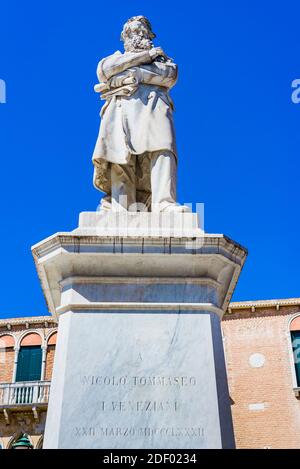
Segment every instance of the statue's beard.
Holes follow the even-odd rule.
[[[138,35],[134,35],[130,38],[126,38],[125,42],[124,43],[124,47],[125,51],[130,52],[137,52],[146,50],[150,50],[153,46],[153,42],[148,38]]]

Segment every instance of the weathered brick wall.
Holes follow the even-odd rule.
[[[300,448],[300,401],[296,397],[293,390],[292,371],[290,356],[290,340],[288,326],[290,318],[299,311],[299,307],[284,307],[277,311],[275,307],[263,309],[236,311],[232,314],[224,317],[222,325],[230,395],[233,402],[232,411],[237,448]]]
[[[12,381],[14,362],[14,358],[15,354],[13,346],[9,348],[3,349],[0,350],[0,383],[9,383]]]
[[[45,380],[51,380],[53,367],[55,352],[55,345],[48,345],[47,350],[46,359],[45,376]]]

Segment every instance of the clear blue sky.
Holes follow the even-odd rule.
[[[205,231],[226,234],[249,249],[249,255],[234,295],[234,300],[283,298],[300,296],[299,211],[299,192],[300,106],[291,102],[291,81],[300,77],[299,46],[300,2],[234,1],[120,1],[106,2],[90,0],[80,2],[74,1],[23,2],[12,0],[1,3],[0,78],[7,82],[7,103],[0,106],[1,202],[1,274],[0,317],[46,314],[47,310],[31,254],[30,246],[57,231],[68,231],[76,228],[79,212],[96,210],[100,195],[92,186],[92,169],[91,157],[98,130],[100,101],[93,89],[96,79],[95,70],[99,59],[122,47],[119,38],[121,27],[128,17],[139,14],[148,16],[157,35],[156,42],[179,64],[180,78],[172,93],[176,108],[175,114],[179,155],[178,195],[181,202],[205,202]]]

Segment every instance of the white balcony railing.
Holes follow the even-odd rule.
[[[0,384],[0,406],[16,406],[20,405],[43,404],[47,404],[49,399],[50,383],[49,381],[35,381],[31,382],[25,382],[9,383]]]

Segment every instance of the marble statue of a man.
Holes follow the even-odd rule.
[[[176,204],[176,178],[177,156],[173,118],[173,104],[168,92],[177,81],[177,66],[164,52],[162,48],[153,46],[152,40],[155,36],[148,20],[141,15],[128,19],[123,28],[121,38],[124,42],[125,53],[118,51],[100,61],[97,70],[97,75],[100,83],[94,89],[101,93],[101,98],[106,101],[101,110],[101,122],[99,134],[93,154],[94,174],[94,186],[107,194],[101,200],[100,210],[128,210],[175,211],[179,212],[188,211],[188,207]]]

